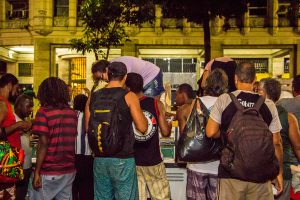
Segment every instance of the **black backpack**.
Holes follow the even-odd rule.
[[[225,136],[223,133],[223,139],[225,147],[222,151],[220,163],[223,168],[230,174],[231,178],[235,178],[241,180],[258,183],[263,183],[269,180],[273,180],[279,174],[279,165],[275,155],[275,149],[273,145],[273,136],[267,124],[260,115],[259,110],[264,102],[264,98],[260,97],[253,108],[244,108],[233,94],[229,93],[231,99],[236,106],[237,110],[231,121]]]
[[[124,96],[128,93],[124,90],[117,90],[119,91],[114,93],[106,89],[102,89],[93,93],[91,97],[90,108],[90,113],[91,113],[89,121],[88,138],[91,149],[96,157],[111,157],[122,151],[124,140],[124,134],[122,131],[122,125],[126,117],[122,116],[120,105],[120,101],[124,100]]]

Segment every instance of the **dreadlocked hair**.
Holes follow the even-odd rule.
[[[67,84],[62,80],[56,77],[49,77],[43,81],[39,87],[38,91],[37,98],[40,102],[41,106],[50,106],[62,108],[65,107],[69,107],[70,96],[69,96]]]

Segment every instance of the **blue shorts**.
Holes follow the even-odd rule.
[[[138,193],[137,178],[135,162],[134,158],[128,158],[124,159],[116,158],[102,158],[96,157],[94,160],[93,170],[94,172],[94,200],[110,200],[114,199],[121,200],[138,200]]]
[[[160,71],[156,77],[143,88],[144,90],[144,95],[150,97],[157,97],[161,95],[165,90],[163,84],[163,74],[161,70]]]
[[[42,183],[42,187],[37,190],[37,191],[33,189],[29,191],[29,195],[31,200],[50,200],[54,199],[59,200],[68,200],[72,199],[72,184],[74,180],[75,176],[75,172],[72,173],[60,175],[41,175]]]

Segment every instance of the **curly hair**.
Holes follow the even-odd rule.
[[[40,102],[41,106],[50,106],[62,108],[63,107],[69,107],[70,95],[69,97],[68,87],[66,83],[62,80],[60,78],[54,77],[49,77],[43,81],[39,87],[38,91],[37,98]]]
[[[214,96],[217,97],[224,93],[226,93],[228,89],[227,90],[228,82],[228,78],[224,70],[217,68],[210,73],[206,80],[206,85],[204,91],[204,95]]]

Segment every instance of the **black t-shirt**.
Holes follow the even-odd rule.
[[[148,130],[146,134],[144,135],[140,134],[135,130],[134,129],[135,134],[135,138],[136,138],[134,147],[135,153],[134,153],[136,165],[139,166],[153,166],[158,164],[162,162],[162,160],[160,152],[159,137],[158,129],[159,125],[158,120],[159,111],[158,113],[157,103],[155,99],[148,97],[142,97],[140,100],[141,107],[146,118],[148,122]]]

